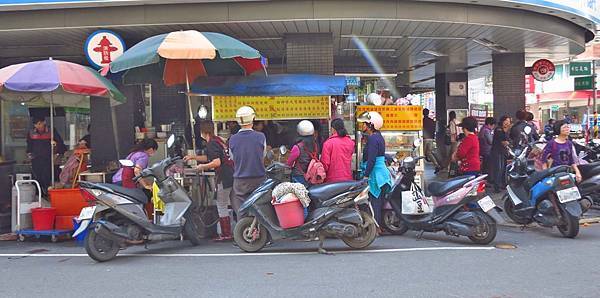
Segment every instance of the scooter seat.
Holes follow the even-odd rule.
[[[530,189],[536,184],[542,180],[547,177],[555,174],[564,172],[568,172],[570,168],[569,166],[558,166],[552,168],[541,171],[536,172],[532,174],[529,178],[525,180],[524,184],[523,184],[525,189],[528,190]]]
[[[428,189],[430,195],[438,197],[449,193],[460,188],[468,182],[473,180],[474,176],[471,175],[467,176],[462,176],[454,178],[444,181],[438,181],[432,182],[428,185],[427,189]]]
[[[594,163],[579,165],[578,167],[584,180],[592,177],[593,176],[600,174],[600,161]]]
[[[357,189],[365,188],[368,184],[368,182],[364,180],[360,181],[356,181],[340,182],[317,185],[309,187],[309,197],[319,205],[323,202],[345,192],[359,190]]]
[[[141,204],[145,204],[149,202],[149,198],[148,197],[144,191],[138,188],[127,188],[113,184],[109,184],[101,183],[103,184],[98,184],[113,191],[119,194],[126,196],[130,198],[136,202]]]

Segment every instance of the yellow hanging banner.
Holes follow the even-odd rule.
[[[328,119],[330,116],[330,107],[329,96],[283,96],[279,97],[263,96],[213,96],[213,121],[230,121],[235,120],[235,114],[238,108],[242,106],[249,106],[255,109],[257,116],[257,120],[274,120],[297,119]]]
[[[357,117],[361,114],[368,111],[371,112],[377,112],[381,114],[384,120],[384,127],[380,130],[387,131],[419,131],[423,129],[423,116],[422,112],[423,108],[422,106],[357,106],[356,113]]]

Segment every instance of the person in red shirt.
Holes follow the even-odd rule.
[[[473,117],[465,117],[458,126],[461,127],[465,136],[458,148],[456,152],[452,157],[453,161],[458,161],[460,166],[460,171],[462,175],[479,175],[480,171],[480,155],[479,141],[476,132],[478,125],[477,120]]]

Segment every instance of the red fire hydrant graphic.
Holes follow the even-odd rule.
[[[92,49],[96,52],[100,52],[102,56],[102,59],[101,64],[107,64],[112,62],[111,55],[111,53],[118,50],[118,48],[113,46],[106,36],[103,36],[97,47],[96,47]]]

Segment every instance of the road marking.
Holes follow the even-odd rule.
[[[117,256],[138,257],[235,257],[258,256],[277,256],[300,255],[316,255],[316,252],[310,251],[312,252],[275,252],[253,253],[191,253],[171,254],[149,253],[141,253],[137,254],[129,253],[121,253]],[[458,251],[462,250],[471,251],[484,251],[495,250],[495,247],[428,247],[424,248],[407,248],[389,249],[367,250],[353,250],[341,251],[329,250],[335,254],[351,254],[384,253],[412,252],[421,251]],[[27,254],[19,253],[17,254],[0,254],[0,257],[86,257],[89,255],[80,253],[66,254],[54,254],[50,253],[34,254]]]

